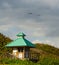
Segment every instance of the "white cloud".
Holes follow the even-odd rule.
[[[2,7],[10,9],[8,8],[11,8],[11,5],[7,2],[3,2],[2,5]]]
[[[46,35],[42,32],[38,32],[36,31],[31,34],[36,37],[44,36]]]
[[[38,6],[41,7],[39,6],[44,7],[48,7],[52,9],[57,8],[59,8],[59,0],[23,0],[21,1],[24,5],[25,4],[32,6]]]
[[[7,21],[10,19],[7,17],[3,17],[5,18],[0,18],[1,23],[2,22]]]
[[[0,25],[0,30],[3,31],[8,31],[9,29],[10,28],[13,26],[9,25]]]
[[[35,40],[31,43],[42,43],[44,42],[37,40]]]
[[[54,8],[55,7],[59,5],[58,2],[59,4],[59,0],[42,0],[40,1],[44,3],[42,4],[45,4],[49,6]]]

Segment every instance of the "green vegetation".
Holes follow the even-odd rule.
[[[12,49],[10,48],[6,48],[5,45],[13,40],[11,40],[11,39],[7,37],[0,33],[0,59],[2,57],[6,57],[4,55],[6,54],[4,53],[11,52]]]
[[[36,44],[36,48],[45,52],[50,53],[54,55],[55,55],[59,56],[59,49],[47,44]]]
[[[40,60],[36,63],[32,62],[33,61],[23,60],[15,59],[5,58],[0,60],[0,65],[14,65],[12,64],[17,65],[59,65],[59,59],[49,58],[51,57],[46,57]]]
[[[6,48],[5,45],[13,40],[11,40],[11,39],[7,37],[0,33],[0,65],[14,65],[12,64],[17,65],[59,65],[59,49],[49,45],[45,44],[39,44],[41,43],[37,44],[36,45],[36,49],[38,49],[40,53],[39,60],[37,63],[27,60],[22,60],[16,59],[6,58],[5,54],[8,52],[11,52],[12,49],[10,48]]]

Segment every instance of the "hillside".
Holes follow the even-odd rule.
[[[9,47],[8,50],[5,46],[6,44],[12,41],[9,37],[7,37],[1,33],[0,34],[0,57],[4,56],[6,52],[10,52],[11,50]]]
[[[59,49],[53,46],[47,44],[43,44],[37,43],[36,46],[36,48],[43,51],[47,53],[53,54],[59,56]],[[56,54],[56,52],[57,52],[57,53]]]
[[[40,54],[40,60],[44,59],[45,58],[55,59],[59,59],[59,49],[54,47],[50,45],[38,43],[34,45],[36,45],[36,48],[30,50],[33,52],[41,53]]]
[[[10,48],[6,48],[5,45],[10,42],[13,41],[8,37],[7,37],[4,35],[0,33],[0,63],[8,64],[13,63],[14,64],[15,63],[19,63],[17,64],[22,63],[20,65],[34,65],[32,64],[37,65],[35,64],[40,65],[59,65],[59,49],[49,45],[45,44],[38,43],[34,45],[36,45],[36,48],[32,49],[31,48],[31,52],[35,52],[40,53],[39,55],[39,59],[38,63],[34,63],[30,61],[23,61],[15,59],[14,60],[7,58],[5,58],[5,53],[10,52],[11,52],[12,49]],[[7,61],[6,62],[6,60],[7,60]],[[16,60],[17,60],[17,61],[16,62]],[[25,63],[26,64],[24,64],[24,63]]]

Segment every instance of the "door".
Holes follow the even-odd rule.
[[[21,53],[20,52],[18,58],[22,59],[23,58],[23,54]]]

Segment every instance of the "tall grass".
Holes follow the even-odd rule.
[[[14,59],[6,58],[2,58],[0,61],[0,65],[59,65],[59,59],[49,57],[45,57],[41,59],[36,63],[33,62],[28,60],[24,60]]]

